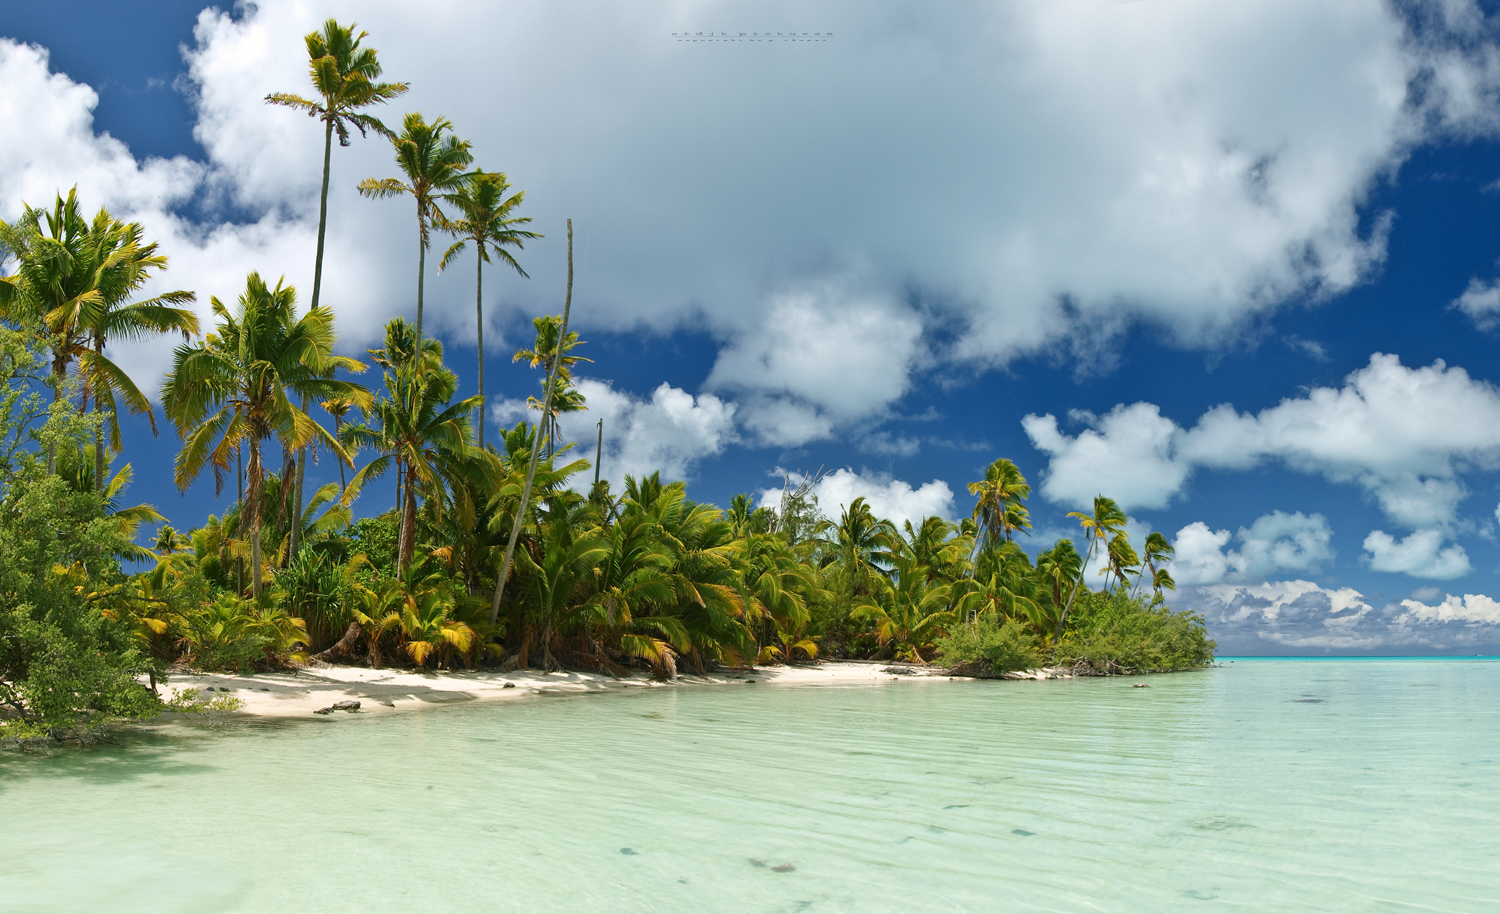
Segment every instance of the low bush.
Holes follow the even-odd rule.
[[[1107,594],[1090,592],[1079,596],[1069,620],[1069,629],[1054,653],[1054,663],[1068,665],[1084,663],[1097,673],[1167,671],[1199,668],[1212,663],[1216,644],[1207,637],[1203,616],[1190,611],[1174,610],[1164,604],[1120,593]]]
[[[937,641],[938,662],[951,667],[964,667],[966,674],[982,677],[1041,667],[1042,658],[1037,639],[1013,618],[1000,623],[994,614],[985,614],[973,623],[951,626],[948,634]]]

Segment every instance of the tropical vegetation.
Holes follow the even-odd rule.
[[[524,196],[501,171],[468,170],[474,154],[446,119],[407,113],[398,134],[362,110],[404,94],[405,83],[386,83],[365,34],[331,20],[306,39],[316,99],[277,93],[267,101],[306,112],[324,126],[324,170],[311,300],[304,310],[294,286],[250,273],[232,304],[211,297],[204,327],[186,290],[131,300],[169,262],[138,226],[101,211],[88,221],[75,190],[0,227],[0,702],[0,737],[85,738],[112,719],[146,717],[169,706],[157,685],[175,669],[258,671],[321,661],[407,667],[643,671],[664,679],[721,669],[851,658],[957,668],[985,677],[1054,664],[1097,673],[1195,668],[1213,660],[1201,617],[1169,607],[1171,542],[1152,532],[1136,551],[1121,507],[1104,495],[1074,514],[1080,537],[1031,550],[1030,486],[1014,461],[995,459],[968,488],[977,501],[970,517],[890,521],[862,498],[825,509],[815,496],[817,476],[790,478],[778,501],[736,495],[725,509],[691,498],[684,481],[628,475],[617,493],[564,438],[560,415],[588,407],[574,380],[583,341],[571,327],[572,247],[563,312],[534,319],[535,341],[514,354],[537,371],[536,418],[484,435],[485,386],[463,391],[442,342],[423,332],[425,260],[433,229],[454,235],[441,266],[473,248],[480,366],[484,325],[483,265],[497,259],[523,278]],[[332,136],[347,144],[351,127],[391,139],[403,177],[360,182],[366,196],[410,195],[418,213],[418,271],[414,321],[395,317],[367,359],[338,354],[337,315],[322,287]],[[123,503],[133,468],[120,464],[119,404],[156,420],[141,383],[108,358],[110,342],[168,333],[184,335],[159,386],[161,410],[181,440],[172,479],[183,490],[209,470],[219,494],[233,482],[233,498],[220,514],[180,533],[153,506]],[[302,497],[306,466],[318,454],[338,465],[340,478]]]

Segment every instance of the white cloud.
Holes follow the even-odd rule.
[[[1254,585],[1220,585],[1182,588],[1170,598],[1174,605],[1203,612],[1211,635],[1219,642],[1219,654],[1251,653],[1420,650],[1424,652],[1481,649],[1493,650],[1500,637],[1500,603],[1485,595],[1444,596],[1437,588],[1424,588],[1406,599],[1377,608],[1365,595],[1350,587],[1328,588],[1306,580],[1286,580]]]
[[[1408,610],[1402,620],[1417,623],[1467,622],[1472,623],[1500,624],[1500,603],[1486,595],[1466,594],[1462,597],[1447,595],[1438,605],[1429,605],[1416,599],[1401,600],[1401,605]]]
[[[914,19],[900,3],[838,0],[819,9],[840,35],[821,45],[680,45],[668,36],[703,17],[674,2],[580,7],[530,0],[478,9],[452,2],[262,0],[231,14],[204,11],[187,62],[206,162],[135,163],[118,143],[92,135],[90,91],[44,73],[33,52],[7,43],[0,118],[0,175],[6,208],[79,182],[91,199],[141,217],[175,261],[171,280],[205,294],[233,295],[250,268],[307,286],[320,159],[317,123],[261,103],[267,91],[305,90],[304,34],[330,15],[368,28],[391,78],[411,81],[414,91],[382,116],[413,109],[450,116],[486,166],[510,172],[546,239],[528,246],[523,259],[534,280],[495,277],[501,309],[554,310],[562,286],[564,217],[577,222],[579,327],[702,328],[726,346],[713,381],[744,400],[748,425],[769,442],[808,440],[887,409],[928,362],[922,332],[932,325],[964,329],[952,357],[992,364],[1066,340],[1102,340],[1140,318],[1187,345],[1213,345],[1291,296],[1339,293],[1383,261],[1387,219],[1364,211],[1367,193],[1425,139],[1494,129],[1492,48],[1469,3],[1412,12],[1360,0],[1126,4],[1047,0],[934,10]],[[351,348],[377,340],[385,317],[411,311],[415,254],[409,206],[357,199],[355,181],[393,172],[384,142],[360,141],[334,154],[327,292]],[[467,335],[471,302],[464,272],[428,280],[429,317],[435,328]],[[785,0],[725,0],[712,10],[723,21],[804,21],[804,6]],[[239,207],[236,225],[187,226],[168,215],[177,201],[207,193]],[[773,411],[782,400],[804,409],[803,422],[778,430]],[[1418,39],[1401,16],[1431,19]]]
[[[1458,471],[1468,466],[1493,467],[1500,463],[1500,390],[1440,361],[1422,368],[1405,368],[1396,356],[1375,353],[1367,366],[1349,374],[1341,388],[1317,388],[1255,414],[1240,414],[1228,403],[1207,411],[1191,429],[1183,429],[1148,402],[1118,407],[1096,421],[1074,437],[1060,432],[1055,417],[1028,415],[1022,422],[1035,447],[1052,456],[1041,489],[1050,500],[1080,504],[1100,491],[1131,507],[1162,507],[1181,492],[1196,468],[1244,470],[1270,460],[1341,483],[1354,483],[1369,492],[1393,521],[1412,528],[1451,526],[1465,491]]]
[[[573,454],[593,462],[597,438],[597,420],[604,419],[602,477],[610,480],[617,492],[626,474],[640,477],[660,470],[663,482],[687,479],[698,462],[721,452],[735,438],[734,417],[736,406],[707,393],[696,396],[662,382],[647,399],[616,390],[610,383],[581,377],[576,384],[588,403],[585,410],[560,416],[561,439],[579,443]],[[503,411],[513,424],[521,400],[496,406],[497,419]],[[588,481],[579,476],[577,486],[586,489]]]
[[[1427,529],[1415,531],[1400,541],[1381,530],[1372,531],[1362,544],[1367,553],[1364,559],[1373,571],[1404,573],[1415,577],[1440,580],[1449,580],[1466,575],[1473,569],[1464,548],[1456,543],[1443,548],[1443,531]]]
[[[915,527],[926,517],[937,516],[952,520],[953,516],[953,493],[945,481],[935,479],[914,488],[907,482],[883,474],[865,470],[857,473],[846,467],[822,477],[812,490],[822,513],[836,522],[841,514],[856,498],[862,497],[876,517],[891,520],[899,530],[908,520]],[[761,491],[760,505],[773,508],[779,505],[782,489],[769,488]],[[806,477],[792,472],[789,477],[795,485]]]
[[[1194,522],[1181,529],[1173,542],[1176,553],[1169,566],[1178,583],[1185,586],[1210,585],[1228,582],[1258,582],[1274,572],[1310,572],[1332,560],[1335,554],[1331,546],[1332,531],[1323,515],[1275,511],[1257,519],[1248,529],[1241,527],[1234,537],[1241,545],[1239,550],[1224,551],[1232,537],[1228,530],[1213,531],[1203,522]]]
[[[1124,505],[1141,508],[1162,508],[1181,490],[1192,467],[1173,458],[1173,443],[1180,430],[1152,404],[1138,403],[1129,406],[1119,405],[1100,419],[1084,412],[1072,415],[1089,426],[1072,438],[1060,432],[1055,416],[1026,415],[1021,422],[1035,447],[1052,457],[1041,489],[1048,499],[1063,504],[1089,505],[1096,494],[1106,494]]]
[[[1450,306],[1464,312],[1480,330],[1490,330],[1500,325],[1500,281],[1485,283],[1476,278],[1471,278],[1469,285],[1461,296],[1453,301]]]

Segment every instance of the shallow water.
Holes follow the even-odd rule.
[[[176,726],[128,736],[121,747],[37,757],[0,756],[0,912],[609,912],[1338,911],[1491,911],[1500,909],[1500,662],[1237,663],[1204,672],[1130,679],[1023,682],[896,681],[873,687],[729,685],[536,698],[402,714],[239,724],[218,731]]]

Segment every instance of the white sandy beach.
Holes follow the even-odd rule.
[[[725,671],[704,676],[684,675],[671,682],[657,682],[643,674],[618,679],[607,675],[573,672],[568,673],[457,671],[430,672],[338,666],[246,675],[173,673],[162,691],[165,697],[173,690],[191,688],[230,695],[244,702],[236,714],[271,717],[305,716],[344,700],[358,700],[361,712],[378,713],[433,707],[457,702],[503,700],[542,693],[602,691],[636,688],[674,688],[694,685],[745,686],[750,684],[838,685],[885,682],[913,676],[885,672],[890,662],[842,662],[759,668],[753,671]],[[940,673],[913,668],[915,676],[932,677]]]

